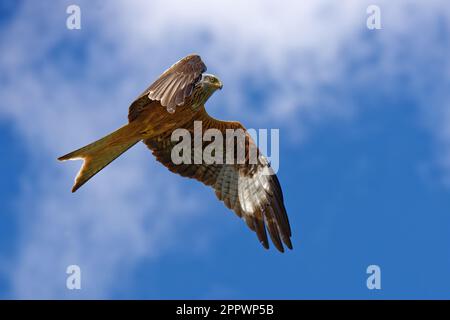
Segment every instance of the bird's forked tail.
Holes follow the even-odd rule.
[[[97,173],[122,154],[142,139],[142,138],[129,123],[110,134],[86,146],[58,158],[59,161],[72,160],[76,160],[78,159],[85,160],[75,179],[75,183],[72,189],[73,193]]]

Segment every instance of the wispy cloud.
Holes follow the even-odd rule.
[[[24,171],[22,192],[15,199],[22,204],[20,213],[21,239],[11,276],[14,296],[23,298],[76,297],[106,297],[117,273],[128,270],[143,257],[155,257],[180,240],[174,230],[202,211],[198,206],[196,189],[188,192],[179,189],[178,177],[166,173],[143,147],[132,150],[75,195],[68,193],[72,179],[80,163],[61,166],[54,160],[60,154],[87,143],[124,123],[128,103],[169,65],[187,53],[198,52],[203,56],[211,72],[219,75],[225,84],[226,91],[211,100],[208,108],[212,114],[232,119],[240,119],[248,126],[278,126],[305,136],[309,127],[326,121],[348,119],[360,111],[352,93],[355,87],[378,87],[391,95],[389,84],[404,75],[406,92],[416,94],[430,123],[429,128],[439,142],[439,157],[450,173],[450,143],[447,89],[449,65],[428,69],[428,59],[448,61],[448,41],[439,40],[441,26],[448,33],[449,11],[445,1],[415,2],[378,1],[382,9],[383,30],[369,32],[365,26],[367,1],[317,1],[313,3],[290,2],[284,5],[262,0],[217,2],[197,1],[121,1],[107,2],[78,1],[82,11],[82,31],[70,31],[65,28],[65,3],[25,1],[16,16],[2,31],[0,46],[1,117],[8,119],[17,127],[30,156],[29,165]],[[65,268],[70,264],[79,264],[83,271],[83,290],[78,295],[65,289]],[[353,68],[355,62],[373,57],[375,69]],[[436,56],[431,56],[427,48],[440,42],[443,50],[434,50]],[[259,105],[251,105],[255,97],[261,97]],[[438,76],[439,83],[428,83],[434,76]],[[373,80],[386,79],[382,84]]]

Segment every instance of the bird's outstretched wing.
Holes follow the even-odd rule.
[[[207,69],[199,55],[188,55],[173,65],[168,69],[152,84],[140,95],[130,107],[129,112],[129,121],[133,120],[140,114],[141,108],[146,107],[148,102],[147,98],[151,100],[159,101],[162,106],[167,108],[170,113],[174,112],[177,106],[180,106],[184,104],[186,98],[191,95],[196,82],[200,80],[201,76]]]
[[[191,164],[174,164],[171,157],[172,149],[178,142],[171,142],[171,133],[152,139],[148,139],[144,141],[151,150],[159,162],[166,166],[169,170],[182,176],[196,179],[213,188],[217,196],[229,208],[245,221],[250,229],[255,231],[260,241],[265,248],[269,247],[266,229],[267,228],[272,241],[278,250],[284,252],[283,243],[292,250],[292,245],[290,240],[291,232],[286,210],[284,205],[282,191],[276,174],[268,175],[266,170],[272,170],[265,157],[259,155],[257,163],[231,164],[226,163],[222,164],[195,164],[193,152]],[[224,137],[227,129],[245,130],[246,140],[246,156],[248,150],[254,143],[251,137],[242,125],[238,122],[220,121],[209,116],[203,106],[197,114],[196,121],[201,121],[203,132],[212,128],[220,130]],[[191,122],[186,128],[193,136],[194,126]],[[210,143],[204,142],[203,148]],[[225,154],[226,148],[223,148]]]

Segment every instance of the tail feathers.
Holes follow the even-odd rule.
[[[84,147],[58,158],[59,161],[83,159],[84,160],[83,164],[75,179],[75,183],[72,189],[72,193],[77,190],[91,178],[119,156],[138,142],[142,138],[138,135],[132,134],[132,133],[128,124],[114,132]]]

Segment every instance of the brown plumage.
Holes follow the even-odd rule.
[[[173,172],[185,177],[193,178],[213,188],[218,198],[230,209],[243,219],[251,230],[255,231],[259,240],[265,248],[269,247],[266,228],[272,241],[278,250],[284,252],[283,243],[292,250],[290,227],[284,203],[282,192],[277,176],[272,172],[267,160],[257,149],[251,137],[239,122],[222,121],[209,117],[203,105],[215,91],[222,88],[221,82],[215,76],[204,74],[206,67],[198,55],[189,55],[175,64],[165,72],[131,104],[128,115],[129,123],[123,127],[99,140],[59,158],[58,160],[83,159],[84,163],[77,176],[72,191],[74,192],[107,165],[135,144],[142,140],[151,150],[156,159]],[[225,136],[226,129],[243,130],[245,137],[245,162],[237,162],[238,156],[236,152],[230,156],[236,161],[230,164],[229,162],[208,164],[203,162],[196,164],[194,160],[194,150],[190,156],[191,162],[176,164],[171,160],[172,148],[178,143],[171,140],[172,132],[176,129],[185,129],[193,138],[195,120],[200,122],[203,133],[208,129],[217,129]],[[257,150],[257,162],[251,162],[249,156],[251,150]],[[202,151],[210,142],[202,141]],[[225,159],[226,146],[224,141],[223,159]]]

